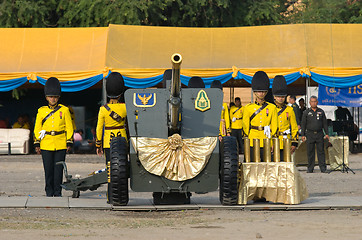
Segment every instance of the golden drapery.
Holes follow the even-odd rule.
[[[344,162],[348,167],[349,151],[349,137],[347,136],[337,136],[335,137],[330,137],[330,141],[332,145],[333,146],[326,149],[328,150],[328,154],[330,166],[330,169],[337,170],[341,170],[342,168],[341,164]]]
[[[342,164],[343,152],[344,151],[344,162],[348,167],[349,157],[349,140],[348,136],[342,137],[344,136],[331,136],[329,141],[333,145],[327,148],[328,144],[328,140],[326,138],[324,141],[325,160],[327,165],[330,164],[330,169],[334,169],[338,168],[338,165]],[[297,166],[306,165],[308,164],[308,162],[306,142],[302,142],[301,138],[299,139],[298,148],[292,156],[293,160]],[[317,151],[315,154],[315,163],[318,164]],[[343,146],[345,147],[343,151]],[[343,143],[344,140],[344,144]]]
[[[246,204],[250,200],[261,198],[264,198],[268,201],[276,203],[293,204],[298,204],[307,198],[308,194],[305,183],[293,162],[263,162],[259,163],[243,163],[241,166],[241,172],[239,190],[239,204]]]
[[[130,138],[134,148],[138,153],[140,162],[147,171],[158,176],[163,176],[169,180],[178,181],[182,181],[194,178],[196,176],[204,169],[217,143],[217,137],[205,137],[186,139],[182,139],[179,134],[175,134],[166,139],[142,137]]]

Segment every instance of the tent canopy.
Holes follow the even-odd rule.
[[[170,57],[174,53],[180,53],[183,58],[181,70],[181,81],[186,84],[191,76],[202,76],[207,86],[216,79],[223,83],[231,79],[243,79],[250,82],[253,74],[260,69],[266,71],[271,79],[276,75],[285,75],[289,84],[303,76],[311,76],[313,80],[327,86],[346,87],[360,85],[362,81],[362,24],[297,24],[289,25],[225,28],[186,28],[114,25],[104,28],[1,29],[0,49],[2,53],[0,59],[0,91],[8,91],[21,85],[27,81],[44,83],[51,75],[61,79],[63,91],[79,91],[95,84],[111,71],[117,71],[123,74],[127,85],[131,87],[149,87],[161,82],[164,70],[171,67]]]
[[[0,28],[1,39],[0,50],[1,54],[0,61],[0,66],[1,80],[4,80],[3,73],[6,73],[10,76],[21,77],[26,73],[35,73],[44,76],[43,74],[58,75],[63,79],[75,80],[79,80],[81,76],[80,72],[102,71],[105,66],[105,54],[108,28],[26,28],[20,29],[18,28],[8,29]]]

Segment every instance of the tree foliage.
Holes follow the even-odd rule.
[[[304,0],[301,6],[303,9],[296,14],[295,18],[296,22],[305,23],[362,23],[362,0]]]
[[[126,1],[119,0],[0,0],[0,27],[103,27],[112,24],[164,26],[207,27],[222,27],[245,26],[297,23],[362,23],[362,5],[361,0],[260,0],[133,0]]]

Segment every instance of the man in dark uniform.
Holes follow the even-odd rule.
[[[348,121],[346,120],[353,122],[353,118],[350,112],[347,108],[344,108],[340,106],[339,105],[336,111],[335,109],[335,115],[336,121]]]
[[[321,172],[326,172],[325,156],[324,149],[324,138],[329,140],[327,120],[325,114],[323,110],[317,107],[318,101],[317,96],[310,96],[310,108],[304,111],[302,118],[301,129],[301,134],[303,142],[307,141],[306,142],[307,146],[308,164],[308,173],[312,173],[314,169],[315,159],[315,145],[317,145],[317,150],[318,162]]]
[[[299,104],[300,114],[301,112],[300,121],[303,114],[306,109],[305,102],[304,98],[302,98],[299,100]]]
[[[291,105],[293,109],[295,114],[298,127],[300,128],[301,120],[301,113],[299,108],[297,104],[296,103],[296,97],[293,95],[292,94],[289,98],[289,102]]]
[[[63,165],[57,165],[58,162],[65,161],[66,153],[70,151],[73,143],[73,130],[74,132],[71,116],[68,107],[58,103],[59,98],[61,94],[61,88],[58,78],[51,77],[47,81],[44,88],[45,97],[48,102],[48,106],[44,106],[38,109],[34,130],[34,146],[37,153],[42,155],[45,177],[45,189],[47,197],[61,197],[61,192],[62,190],[61,185],[63,178]]]

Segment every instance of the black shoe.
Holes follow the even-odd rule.
[[[313,173],[313,171],[307,171],[307,173]]]
[[[256,203],[267,203],[268,201],[264,198],[257,198],[259,199],[254,199],[253,202]]]

